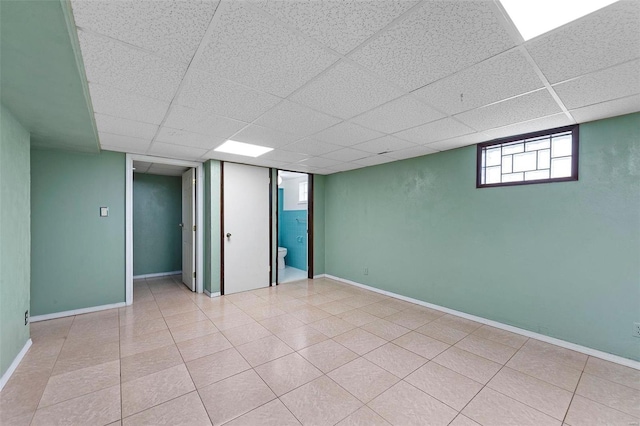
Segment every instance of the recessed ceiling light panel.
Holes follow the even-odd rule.
[[[525,41],[552,30],[609,5],[616,2],[618,0],[499,0],[524,39]]]
[[[214,149],[214,151],[227,153],[245,156],[253,157],[257,157],[266,153],[273,150],[273,148],[267,147],[251,144],[239,142],[231,140],[227,140],[227,141],[218,147]]]

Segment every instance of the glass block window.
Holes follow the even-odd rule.
[[[578,180],[578,125],[516,136],[479,144],[477,152],[477,187],[503,186]]]

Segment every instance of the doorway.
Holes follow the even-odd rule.
[[[176,160],[142,155],[126,154],[126,200],[125,204],[126,214],[125,232],[126,236],[126,263],[125,284],[126,304],[130,306],[133,302],[134,259],[133,228],[133,219],[134,197],[133,191],[134,173],[134,161],[136,165],[136,172],[148,171],[155,172],[173,173],[181,183],[181,194],[186,195],[186,201],[180,200],[179,209],[188,216],[182,216],[182,221],[176,221],[172,226],[178,227],[182,225],[179,242],[182,249],[181,258],[182,273],[187,269],[188,279],[178,276],[177,281],[181,281],[191,290],[199,293],[203,291],[202,277],[203,265],[202,255],[203,251],[203,185],[199,185],[198,182],[203,182],[203,167],[201,163]],[[170,273],[159,273],[155,276],[168,275]],[[186,257],[188,264],[185,269],[184,261]],[[170,271],[174,274],[181,271]],[[183,235],[188,231],[187,236]]]
[[[278,252],[277,259],[277,284],[307,279],[309,275],[309,230],[310,224],[309,220],[310,180],[308,174],[278,170],[277,213],[277,248]]]

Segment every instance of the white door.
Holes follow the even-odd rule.
[[[269,219],[269,169],[232,163],[223,163],[223,191],[224,227],[222,237],[224,241],[224,294],[230,294],[270,286],[269,235],[270,228]]]
[[[195,238],[195,187],[195,169],[193,168],[182,174],[182,280],[185,285],[193,291],[195,291],[195,279],[194,275],[195,269],[195,246],[194,242]]]

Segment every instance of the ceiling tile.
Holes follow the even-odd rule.
[[[209,24],[217,6],[218,0],[192,1],[98,1],[72,0],[72,7],[76,25],[148,50],[162,56],[188,63],[193,56]]]
[[[282,147],[280,148],[283,150],[314,156],[317,156],[325,154],[329,152],[337,150],[343,147],[334,144],[328,143],[311,138],[307,138]]]
[[[457,136],[474,132],[474,130],[463,124],[451,118],[445,118],[428,124],[403,131],[395,134],[394,136],[419,144],[425,144]]]
[[[402,93],[372,76],[361,69],[345,61],[343,61],[310,83],[292,96],[291,100],[307,105],[317,110],[346,119],[366,111],[402,95]]]
[[[156,134],[158,127],[157,125],[135,121],[117,117],[96,113],[95,118],[97,126],[99,132],[126,136],[151,140]]]
[[[455,114],[538,89],[543,87],[543,83],[523,54],[519,50],[515,49],[486,60],[415,91],[413,94],[423,98],[432,105],[450,114]]]
[[[166,127],[163,126],[156,137],[155,141],[177,145],[193,147],[209,150],[221,145],[225,140],[224,138],[214,137]]]
[[[312,137],[327,142],[343,146],[351,146],[366,141],[384,136],[384,134],[376,131],[371,130],[349,122],[344,122],[316,134]]]
[[[392,152],[417,146],[413,143],[388,135],[387,135],[380,138],[361,143],[353,146],[354,149],[376,154]]]
[[[313,173],[316,175],[328,175],[334,173],[336,173],[336,171],[328,169],[323,169],[317,168]]]
[[[519,135],[532,132],[556,128],[574,124],[564,113],[560,113],[544,117],[499,128],[488,130],[484,132],[488,136],[488,140]]]
[[[287,164],[286,162],[270,160],[265,159],[261,156],[256,158],[247,157],[243,157],[241,163],[251,165],[268,168],[279,168]]]
[[[280,20],[294,26],[302,32],[331,48],[341,53],[346,54],[399,16],[418,2],[414,0],[385,1],[373,0],[330,0],[328,1],[259,1],[256,5]]]
[[[329,167],[327,167],[327,169],[332,171],[332,173],[334,173],[352,170],[362,168],[366,166],[354,163],[342,163]]]
[[[229,137],[247,125],[247,123],[240,121],[216,115],[208,111],[198,110],[177,105],[173,105],[164,123],[166,127],[223,138]]]
[[[627,96],[633,94],[640,93],[640,60],[635,60],[597,72],[568,81],[554,86],[554,89],[568,109],[573,109]]]
[[[156,56],[120,42],[95,34],[79,31],[78,33],[87,79],[91,83],[97,83],[113,87],[121,90],[156,99],[167,101],[171,101],[186,71],[187,65]]]
[[[480,131],[504,126],[537,118],[551,115],[562,111],[560,107],[546,89],[542,89],[531,93],[480,108],[462,113],[456,116],[460,121]]]
[[[202,111],[209,111],[215,114],[247,122],[253,121],[269,109],[280,102],[279,98],[266,93],[257,91],[199,70],[191,69],[185,80],[179,96],[174,103]]]
[[[301,174],[296,172],[282,171],[277,174],[281,177],[286,181],[286,180],[297,179],[302,177],[306,177],[305,174]]]
[[[125,118],[146,123],[157,124],[161,123],[169,107],[169,103],[125,92],[115,89],[95,84],[89,84],[90,93],[94,112],[122,118]]]
[[[136,138],[127,136],[110,134],[108,133],[99,133],[100,144],[103,149],[107,146],[114,148],[116,147],[126,152],[145,152],[151,143],[151,139]]]
[[[322,155],[321,157],[343,162],[348,162],[367,157],[371,155],[371,153],[349,148],[344,148],[339,150],[335,151]]]
[[[339,160],[320,157],[313,157],[295,164],[305,167],[309,167],[326,168],[340,164],[343,162]]]
[[[301,161],[307,159],[313,155],[307,154],[303,154],[295,152],[287,151],[280,149],[275,149],[259,157],[268,160],[279,161],[289,163],[293,163]]]
[[[146,155],[147,148],[124,147],[116,145],[100,144],[101,151],[109,151],[125,153],[134,154]]]
[[[153,155],[170,158],[186,160],[199,160],[208,151],[205,149],[175,145],[159,142],[154,142],[148,151],[148,155]]]
[[[232,154],[220,152],[214,150],[210,150],[205,155],[204,153],[203,158],[209,159],[213,159],[221,161],[226,161],[239,163],[243,163],[244,159],[249,158],[249,157]]]
[[[137,161],[133,161],[133,166],[136,172],[144,173],[145,172],[149,169],[152,164],[153,163],[147,162]]]
[[[222,2],[214,18],[213,27],[208,43],[195,63],[196,67],[257,89],[280,96],[285,97],[304,84],[340,58],[312,42],[296,34],[277,22],[266,17],[261,13],[245,6],[244,2]]]
[[[305,163],[292,163],[285,165],[287,170],[292,171],[303,173],[314,173],[315,169],[316,170],[321,168],[316,167],[313,167],[306,165],[303,164]]]
[[[634,95],[585,107],[569,111],[571,114],[578,123],[582,123],[631,113],[640,111],[640,95]]]
[[[484,142],[492,138],[486,134],[478,132],[479,133],[474,133],[460,136],[432,143],[426,145],[427,148],[431,148],[438,151],[442,151],[459,148],[460,147],[472,145],[479,143]]]
[[[444,117],[445,115],[426,105],[421,101],[410,95],[408,95],[383,105],[350,120],[372,129],[387,133],[393,133],[433,121]]]
[[[238,133],[231,138],[236,141],[275,148],[291,143],[299,138],[293,135],[268,128],[255,125],[250,125]]]
[[[260,117],[255,123],[256,124],[293,134],[302,137],[310,135],[336,124],[341,121],[340,119],[315,111],[301,105],[287,101],[283,101]]]
[[[448,1],[427,1],[404,19],[385,31],[373,41],[353,54],[351,58],[377,73],[409,90],[413,90],[495,55],[514,46],[513,42],[495,15],[490,2],[482,0],[456,2]]]
[[[385,155],[376,155],[357,160],[354,161],[356,164],[364,166],[373,166],[386,163],[397,161],[397,159],[392,158]]]
[[[589,73],[640,57],[640,3],[635,0],[622,0],[547,34],[533,39],[524,45],[551,84]]]
[[[153,163],[147,171],[146,174],[153,174],[169,176],[180,176],[190,168],[185,167],[155,163]]]
[[[427,146],[420,145],[418,146],[402,150],[391,152],[385,155],[391,158],[398,160],[411,158],[418,157],[431,154],[439,152]]]

